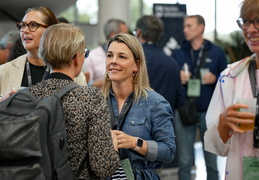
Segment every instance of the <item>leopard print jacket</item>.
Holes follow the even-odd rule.
[[[73,172],[75,173],[86,156],[89,156],[80,175],[80,179],[87,179],[95,180],[110,176],[115,172],[119,164],[119,158],[118,154],[114,149],[110,132],[110,117],[108,108],[105,100],[102,95],[100,90],[92,87],[80,86],[72,90],[62,97],[62,100],[66,125],[68,148],[68,155]],[[68,83],[73,82],[70,80],[60,79],[54,78],[50,78],[39,83],[31,87],[31,91],[36,97],[43,98],[52,94]]]

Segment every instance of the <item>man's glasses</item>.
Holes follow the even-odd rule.
[[[249,27],[251,23],[252,23],[255,28],[255,29],[259,30],[259,19],[249,20],[245,18],[240,18],[236,21],[238,25],[242,30],[247,30]]]
[[[23,21],[19,22],[18,21],[17,25],[16,25],[19,30],[20,31],[24,31],[25,27],[28,26],[29,30],[33,32],[35,32],[40,26],[45,28],[49,27],[47,25],[41,24],[34,21],[32,21],[28,23],[27,23]]]
[[[85,54],[85,58],[87,58],[89,56],[90,52],[91,51],[87,48],[86,47],[84,52]],[[76,57],[77,53],[73,56],[72,60],[73,59]]]

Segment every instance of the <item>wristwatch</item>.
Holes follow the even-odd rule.
[[[143,143],[143,139],[142,139],[138,137],[136,141],[136,146],[133,150],[137,151],[140,150],[141,146],[142,148]]]

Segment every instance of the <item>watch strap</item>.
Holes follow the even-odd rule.
[[[136,151],[140,150],[141,147],[137,146],[132,150]]]

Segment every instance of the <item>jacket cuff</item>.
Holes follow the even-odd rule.
[[[226,144],[224,143],[220,137],[218,130],[216,125],[214,125],[206,131],[204,136],[205,146],[205,150],[212,153],[222,156],[226,156],[228,155],[228,151],[230,147],[229,140],[228,140]]]
[[[149,161],[155,161],[157,157],[158,153],[158,147],[157,142],[153,141],[147,140],[148,151],[146,155],[145,159]]]

